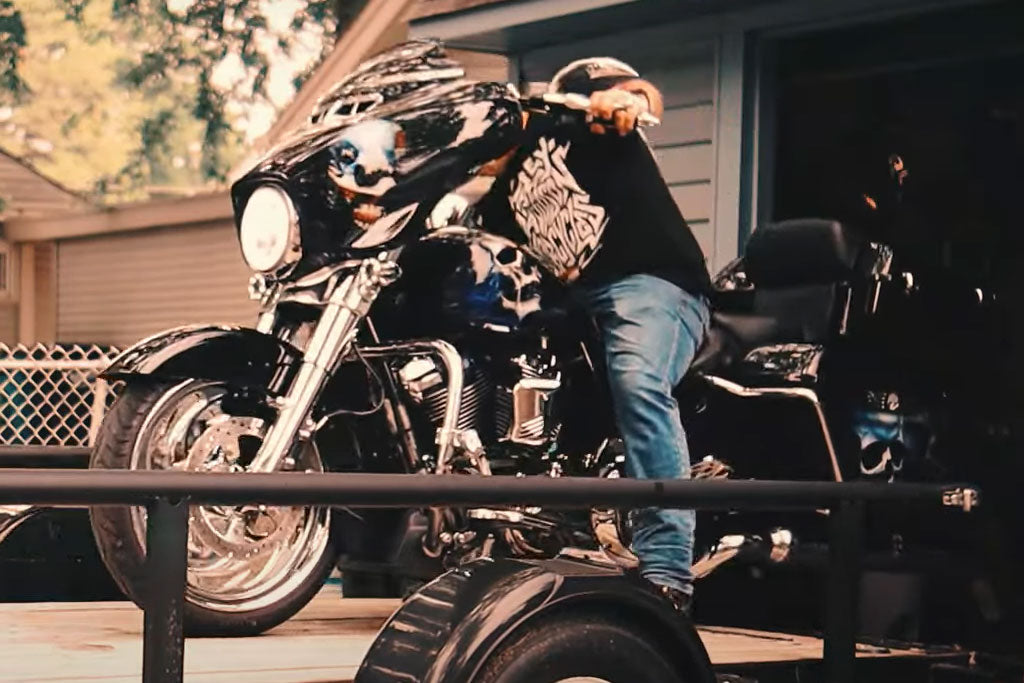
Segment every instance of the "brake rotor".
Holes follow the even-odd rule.
[[[303,523],[304,507],[270,507],[262,505],[243,505],[239,506],[191,506],[189,516],[189,545],[193,550],[229,558],[248,558],[274,550],[298,533]],[[248,472],[243,445],[243,437],[253,437],[257,443],[262,443],[264,424],[262,420],[252,417],[239,417],[223,415],[212,421],[192,444],[185,459],[175,464],[174,469],[203,472]]]

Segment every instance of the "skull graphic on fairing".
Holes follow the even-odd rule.
[[[540,310],[541,304],[540,290],[541,276],[539,268],[525,254],[522,250],[510,245],[505,245],[493,252],[495,270],[500,276],[500,294],[502,303],[505,308],[514,312],[521,319],[534,312]]]

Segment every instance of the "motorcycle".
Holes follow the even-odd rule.
[[[509,84],[470,81],[438,43],[415,41],[388,50],[363,63],[319,101],[308,124],[276,147],[230,188],[242,254],[255,273],[249,289],[262,306],[256,328],[198,325],[169,330],[139,342],[116,359],[103,377],[125,383],[101,427],[89,466],[104,469],[462,473],[468,476],[622,476],[623,457],[602,375],[599,334],[572,304],[571,294],[522,247],[472,220],[481,167],[516,145],[524,109],[536,115],[581,118],[586,98],[549,94],[525,98]],[[928,421],[874,354],[887,304],[913,291],[913,282],[892,270],[893,251],[835,220],[782,221],[755,230],[744,255],[716,278],[715,325],[677,394],[695,458],[693,476],[836,480],[868,476],[886,482],[907,473],[921,449],[908,436]],[[185,620],[188,634],[242,635],[262,632],[289,618],[315,596],[336,564],[342,569],[345,596],[395,594],[460,562],[488,555],[545,556],[578,547],[631,567],[628,515],[604,508],[574,513],[522,507],[385,511],[317,507],[193,506],[190,512]],[[794,530],[740,515],[719,513],[698,518],[699,544],[709,550],[694,566],[698,578],[752,547],[779,561],[793,544]],[[89,512],[101,556],[119,586],[137,603],[143,599],[145,509],[96,507]],[[796,521],[812,536],[817,521]]]

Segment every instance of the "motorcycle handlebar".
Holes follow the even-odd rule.
[[[583,95],[571,93],[544,93],[540,95],[523,98],[524,104],[528,109],[545,113],[552,113],[560,110],[572,112],[588,112],[590,105],[590,98]],[[646,127],[658,125],[662,122],[659,118],[647,112],[643,112],[639,116],[636,123],[636,127]]]

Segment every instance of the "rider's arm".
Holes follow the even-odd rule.
[[[608,89],[595,92],[591,95],[591,102],[587,120],[597,119],[614,122],[616,129],[622,136],[632,132],[641,113],[649,113],[660,119],[664,111],[663,98],[659,90],[649,82],[638,78],[622,81]],[[484,165],[480,170],[480,174],[486,176],[497,176],[501,174],[517,148],[512,148],[504,155]],[[596,135],[605,133],[605,126],[592,121],[590,128]],[[523,127],[527,125],[529,114],[523,111]]]

